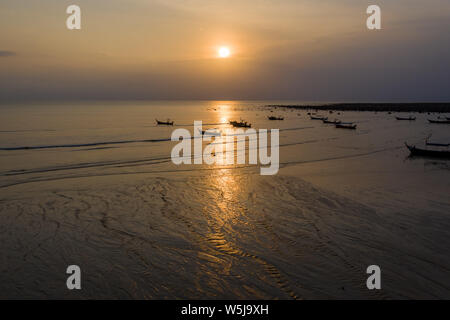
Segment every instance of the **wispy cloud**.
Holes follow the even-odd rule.
[[[17,54],[16,52],[5,50],[0,50],[0,57],[7,57],[16,56]]]

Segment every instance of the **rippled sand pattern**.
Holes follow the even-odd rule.
[[[2,257],[1,269],[2,297],[27,298],[249,298],[285,299],[338,298],[376,298],[405,297],[414,293],[414,286],[406,286],[408,279],[400,280],[402,287],[391,282],[382,293],[369,292],[365,287],[365,268],[374,260],[383,259],[384,264],[395,265],[392,248],[383,251],[383,241],[391,242],[392,234],[380,223],[376,212],[353,201],[316,188],[306,182],[288,177],[265,178],[240,170],[222,169],[189,177],[178,176],[169,178],[150,177],[138,185],[123,184],[118,188],[105,185],[97,190],[60,190],[42,191],[39,195],[28,199],[26,193],[19,195],[17,199],[0,202],[0,238],[3,248],[9,248]],[[83,272],[83,289],[79,292],[71,292],[65,289],[65,267],[70,264],[79,264]],[[435,268],[432,261],[417,261],[413,256],[409,261]],[[432,297],[435,290],[423,286],[422,296]],[[436,283],[442,293],[449,295],[449,289],[444,283]],[[446,267],[440,266],[440,273],[448,272]]]

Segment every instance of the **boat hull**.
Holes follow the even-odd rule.
[[[355,130],[357,126],[355,125],[350,125],[336,124],[335,127],[337,128],[346,129]]]
[[[409,149],[411,156],[434,157],[432,158],[449,158],[450,160],[450,151],[431,150],[421,149],[414,146],[409,146],[409,145],[405,143],[406,147]]]
[[[323,123],[328,124],[332,124],[336,125],[337,124],[341,124],[341,121],[335,121],[323,120]]]
[[[450,124],[450,120],[432,120],[428,119],[429,122],[435,124]]]
[[[174,121],[168,122],[167,122],[156,120],[157,125],[161,125],[172,126],[174,125]]]

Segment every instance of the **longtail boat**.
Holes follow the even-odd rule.
[[[199,128],[199,133],[200,131],[203,136],[221,136],[221,132],[220,132],[216,129],[200,130]]]
[[[357,125],[355,124],[336,124],[335,126],[336,128],[349,129],[355,130],[357,127]]]
[[[328,124],[341,124],[341,121],[339,120],[330,121],[330,120],[325,119],[321,121],[323,121],[323,123]]]
[[[416,119],[416,117],[412,117],[412,116],[406,118],[404,117],[398,117],[397,115],[396,119],[398,120],[411,121],[415,121]]]
[[[429,140],[432,136],[432,134],[431,134],[426,138],[425,143],[428,146],[432,146],[445,147],[449,147],[450,145],[450,143],[444,143],[434,142],[430,142]]]
[[[321,121],[329,119],[327,118],[329,117],[317,116],[310,116],[311,120],[321,120]]]
[[[405,142],[406,147],[410,150],[411,156],[420,156],[431,157],[446,158],[450,158],[450,151],[448,150],[442,150],[426,149],[418,148],[415,146],[411,146],[406,143]]]
[[[436,120],[428,119],[429,122],[435,124],[450,124],[450,120]]]
[[[236,121],[232,121],[228,122],[234,127],[249,128],[251,128],[251,124],[250,124],[245,121],[243,121],[241,120],[240,122]]]
[[[172,126],[174,125],[174,121],[170,121],[168,118],[167,121],[160,121],[156,119],[155,119],[157,123],[157,125],[165,125]]]

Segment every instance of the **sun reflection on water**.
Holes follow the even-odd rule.
[[[210,180],[213,187],[215,207],[219,210],[216,210],[214,219],[220,224],[229,223],[233,223],[235,219],[239,214],[238,210],[236,210],[236,203],[238,203],[239,195],[243,192],[242,187],[235,175],[235,170],[231,169],[223,169],[214,171],[214,174],[210,174]]]
[[[216,110],[218,111],[217,114],[218,119],[219,123],[224,124],[228,123],[231,120],[233,111],[231,105],[229,104],[218,104]]]

